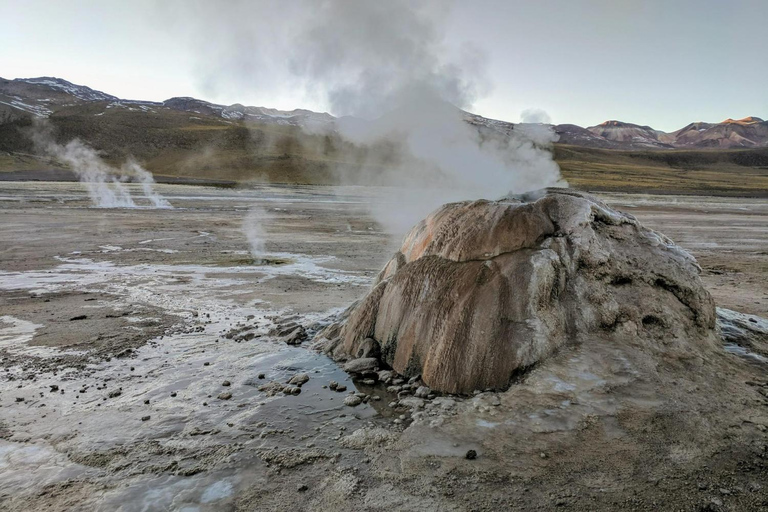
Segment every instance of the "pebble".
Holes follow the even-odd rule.
[[[218,395],[218,399],[223,400],[228,400],[232,398],[232,393],[228,392],[226,392]]]
[[[465,458],[468,460],[475,460],[477,457],[477,452],[474,450],[468,450],[465,455]]]
[[[259,373],[258,375],[258,379],[265,379],[265,373]]]
[[[301,393],[301,388],[298,386],[286,386],[283,391],[285,395],[297,395]]]
[[[151,417],[148,414],[147,416],[143,416],[141,419],[141,421],[146,421],[150,420]]]
[[[231,386],[231,385],[230,381],[226,380],[222,382],[222,386],[227,387]]]

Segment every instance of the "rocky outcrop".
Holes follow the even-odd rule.
[[[453,203],[439,208],[411,230],[399,250],[379,274],[370,293],[351,310],[340,332],[335,325],[326,331],[335,334],[326,351],[339,360],[375,355],[381,363],[408,377],[419,375],[432,390],[463,393],[479,389],[508,387],[516,374],[542,361],[565,345],[578,343],[586,336],[602,336],[606,343],[628,343],[662,356],[704,357],[718,346],[714,303],[697,276],[701,270],[694,259],[665,236],[643,227],[631,216],[613,210],[592,196],[556,188],[534,201],[515,199]]]

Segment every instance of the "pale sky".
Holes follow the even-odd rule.
[[[517,123],[524,109],[544,109],[555,122],[590,126],[612,118],[672,131],[694,121],[718,121],[752,115],[768,119],[768,0],[524,0],[477,0],[456,2],[441,22],[447,47],[470,43],[485,54],[490,92],[474,104],[473,113]],[[190,24],[187,14],[195,2],[136,0],[0,0],[0,75],[4,78],[55,76],[125,98],[161,101],[173,96],[192,96],[219,103],[238,103],[287,109],[327,110],[330,106],[320,98],[307,96],[288,87],[235,86],[220,87],[205,71],[211,61],[200,60],[207,44],[215,45],[222,32],[205,30],[208,22],[220,27],[238,23],[233,12],[250,12],[255,19],[283,20],[280,16],[291,16],[290,9],[265,12],[271,2],[253,1],[245,11],[228,11],[238,0],[211,1],[209,5],[222,5],[221,12],[208,8],[206,17]],[[250,70],[247,76],[260,83],[258,74]]]

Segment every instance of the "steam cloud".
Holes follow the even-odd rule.
[[[259,264],[264,263],[266,230],[264,224],[272,217],[265,209],[258,207],[251,207],[243,219],[242,230],[249,244],[250,251],[254,264]]]
[[[340,181],[381,185],[389,198],[373,208],[378,220],[392,232],[402,233],[439,204],[456,200],[500,197],[509,192],[521,193],[563,183],[549,149],[557,136],[546,126],[517,126],[509,133],[502,132],[488,122],[462,111],[491,90],[485,75],[485,54],[471,45],[449,46],[444,35],[451,4],[442,1],[362,0],[231,1],[221,5],[198,0],[172,13],[184,12],[193,18],[182,23],[198,41],[202,82],[211,92],[234,94],[245,89],[275,98],[290,92],[297,101],[302,97],[325,104],[338,119],[335,128],[344,141],[369,148],[364,162],[352,171],[339,169]]]
[[[552,122],[550,117],[547,112],[541,109],[534,108],[530,108],[522,111],[520,121],[522,123],[530,123],[549,124]]]
[[[137,207],[125,182],[132,179],[141,184],[144,196],[153,208],[172,208],[171,204],[152,188],[155,183],[152,174],[143,168],[132,158],[125,162],[120,169],[116,169],[107,164],[100,158],[95,150],[78,139],[73,140],[64,145],[55,142],[50,123],[44,120],[37,120],[31,132],[31,137],[37,151],[45,154],[69,166],[78,177],[79,181],[85,185],[90,198],[94,206],[105,208],[132,208]]]

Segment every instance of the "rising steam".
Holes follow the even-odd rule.
[[[140,183],[142,188],[144,198],[155,208],[172,208],[171,204],[152,188],[155,183],[152,174],[143,168],[132,158],[125,162],[120,169],[113,168],[102,160],[95,150],[78,139],[72,140],[65,145],[57,144],[53,138],[52,127],[48,121],[37,119],[30,134],[37,151],[47,155],[69,166],[78,178],[85,186],[92,203],[95,207],[110,208],[133,208],[137,206],[128,188],[125,183],[130,180]]]
[[[198,42],[202,83],[213,93],[257,92],[275,99],[290,91],[297,103],[303,98],[326,106],[334,115],[341,116],[332,130],[356,148],[367,147],[366,157],[353,169],[338,167],[341,183],[364,183],[381,186],[390,194],[373,209],[377,219],[393,232],[402,232],[439,204],[460,199],[497,198],[509,192],[521,193],[563,183],[549,149],[557,137],[550,128],[539,125],[517,125],[511,133],[498,130],[493,124],[462,111],[492,89],[485,75],[485,53],[470,45],[449,47],[445,35],[450,4],[442,1],[364,0],[229,1],[221,5],[198,0],[173,13],[186,12],[191,37]],[[540,113],[532,118],[545,119]]]
[[[265,209],[258,207],[251,207],[243,219],[242,230],[249,244],[250,253],[253,259],[253,264],[260,264],[264,262],[265,256],[265,239],[267,234],[265,226],[265,222],[269,220],[271,216]]]

